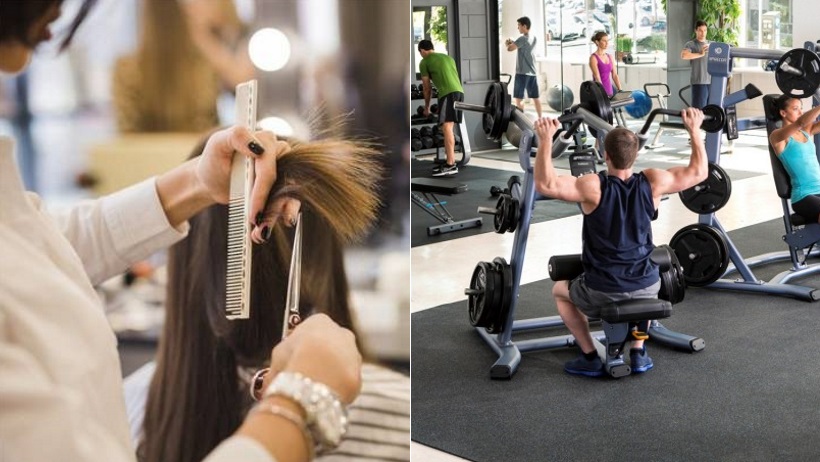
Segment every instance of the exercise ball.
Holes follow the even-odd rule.
[[[569,87],[565,85],[554,85],[547,90],[547,103],[554,111],[562,112],[566,109],[568,109],[572,106],[574,98],[573,93]]]
[[[631,91],[634,102],[624,107],[626,111],[632,118],[639,119],[644,117],[652,110],[652,102],[648,95],[643,91],[639,90]]]

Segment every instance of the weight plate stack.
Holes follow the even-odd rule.
[[[659,248],[664,248],[670,256],[670,268],[666,271],[660,272],[661,282],[661,288],[658,295],[659,298],[668,301],[674,305],[683,301],[685,293],[686,283],[683,274],[683,269],[673,248],[668,245],[660,245]]]
[[[506,132],[511,116],[512,107],[510,95],[507,93],[506,84],[497,82],[490,85],[485,96],[484,106],[489,110],[482,116],[482,124],[483,130],[489,139],[496,140],[500,140],[502,135]]]
[[[702,224],[693,224],[680,229],[672,238],[669,245],[674,251],[683,270],[683,274],[686,284],[696,287],[706,286],[716,281],[725,273],[729,263],[729,250],[727,242],[721,232],[714,227]]]
[[[490,322],[490,326],[486,328],[487,332],[493,334],[502,332],[506,325],[506,320],[511,306],[512,296],[512,271],[511,267],[503,257],[498,257],[493,260],[495,271],[499,278],[496,282],[499,283],[500,291],[500,304],[497,310],[493,310],[495,314]]]
[[[469,288],[464,291],[468,298],[469,318],[471,326],[493,329],[493,324],[504,324],[498,322],[500,312],[503,311],[504,289],[505,280],[502,267],[495,262],[479,262],[474,269]]]
[[[592,81],[583,81],[579,90],[580,96],[580,107],[585,108],[611,125],[613,122],[613,114],[611,108],[611,104],[602,85],[598,82]],[[593,137],[597,138],[597,131],[589,125],[588,128]]]

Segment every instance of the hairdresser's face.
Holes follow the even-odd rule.
[[[0,43],[0,71],[7,73],[19,73],[25,68],[29,61],[34,48],[42,42],[51,39],[52,35],[48,26],[60,16],[60,3],[58,2],[49,7],[46,11],[38,20],[34,22],[28,31],[27,36],[27,43],[23,43],[16,41],[8,41]]]

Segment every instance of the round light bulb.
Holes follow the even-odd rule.
[[[277,136],[292,137],[294,133],[294,129],[292,125],[284,119],[272,116],[263,119],[258,122],[258,128],[264,130],[274,132]]]
[[[250,59],[256,67],[264,71],[275,71],[281,69],[288,63],[291,52],[291,48],[289,39],[282,31],[272,28],[265,28],[257,31],[253,34],[249,42],[249,51]]]

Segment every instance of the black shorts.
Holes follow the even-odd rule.
[[[820,216],[820,195],[809,195],[791,205],[794,212],[806,219],[807,223],[817,223]]]
[[[439,113],[439,123],[450,122],[461,123],[462,111],[454,109],[454,101],[463,102],[464,98],[464,94],[460,92],[452,92],[438,99]]]

